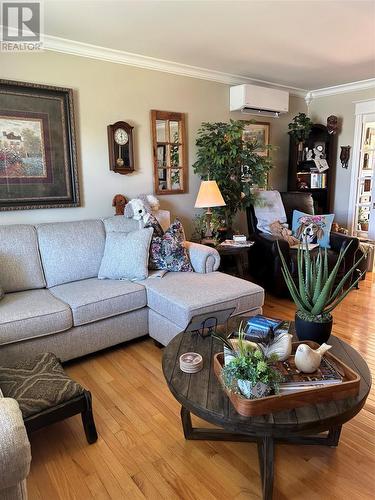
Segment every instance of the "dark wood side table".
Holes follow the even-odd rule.
[[[245,278],[248,274],[249,268],[249,254],[251,250],[252,246],[243,246],[215,245],[211,245],[204,240],[200,243],[211,246],[217,250],[221,258],[221,261],[219,270],[236,276],[241,278]],[[235,266],[231,265],[234,260]]]
[[[182,333],[174,338],[165,349],[163,357],[163,372],[169,388],[174,396],[181,404],[181,419],[185,439],[200,440],[252,441],[257,443],[263,495],[264,499],[271,500],[273,492],[274,447],[275,442],[323,445],[334,447],[338,445],[342,425],[356,415],[364,405],[371,386],[371,376],[368,366],[359,353],[343,341],[331,335],[329,343],[333,346],[332,352],[362,376],[358,396],[338,401],[332,401],[256,417],[243,417],[237,413],[221,387],[214,373],[212,360],[215,353],[222,351],[222,343],[210,337],[204,338],[196,334]],[[185,374],[179,368],[179,355],[189,351],[199,352],[204,360],[204,368],[196,374]],[[191,413],[212,424],[219,425],[220,429],[193,428],[191,418]]]

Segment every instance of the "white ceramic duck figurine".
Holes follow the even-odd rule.
[[[317,370],[321,362],[322,357],[326,351],[327,351],[333,346],[323,343],[319,348],[315,350],[310,347],[306,344],[300,344],[297,349],[295,355],[295,364],[298,370],[304,373],[312,373]]]

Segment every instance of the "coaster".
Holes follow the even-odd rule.
[[[180,362],[180,370],[186,373],[195,373],[201,370],[203,366],[203,359],[201,355],[197,353],[192,352],[188,352],[181,355],[179,360]]]

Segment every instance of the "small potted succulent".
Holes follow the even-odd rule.
[[[245,340],[243,330],[240,328],[237,341],[231,341],[224,336],[214,335],[221,340],[222,340],[226,349],[230,351],[231,355],[227,360],[222,370],[223,381],[226,387],[231,391],[239,393],[247,399],[253,399],[267,396],[271,394],[277,394],[279,390],[279,385],[282,380],[282,374],[273,366],[278,360],[278,355],[272,355],[267,358],[262,351],[262,350],[252,343]]]
[[[364,210],[362,206],[359,210],[358,218],[358,222],[361,230],[364,231],[368,231],[369,223],[369,222],[368,218],[367,218]]]
[[[357,284],[364,274],[359,272],[357,276],[348,287],[344,288],[348,283],[361,260],[363,256],[349,269],[336,285],[336,278],[342,261],[350,245],[340,252],[333,268],[329,274],[327,249],[322,252],[321,248],[315,257],[311,257],[307,243],[301,243],[298,249],[297,258],[297,283],[295,283],[284,257],[279,247],[279,253],[282,264],[282,273],[291,296],[297,307],[295,318],[295,326],[298,340],[312,340],[321,344],[327,342],[332,330],[333,319],[330,312],[335,308]]]

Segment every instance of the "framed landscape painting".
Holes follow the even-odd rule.
[[[0,210],[43,208],[75,207],[80,205],[74,123],[73,98],[71,89],[25,83],[0,80]]]
[[[253,123],[245,124],[243,135],[243,141],[250,141],[256,143],[258,147],[257,147],[256,151],[259,156],[268,156],[269,152],[266,146],[269,145],[270,137],[270,123],[264,122],[257,122]]]

